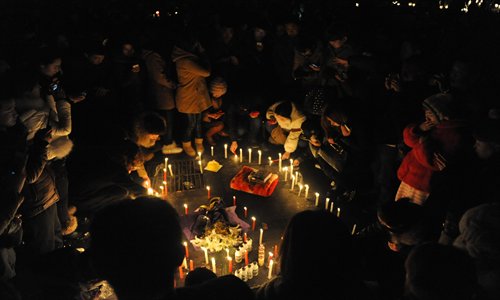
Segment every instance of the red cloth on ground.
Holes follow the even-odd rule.
[[[278,179],[278,175],[274,174],[271,177],[266,183],[262,184],[254,184],[249,182],[248,177],[251,172],[255,171],[257,170],[247,166],[243,166],[241,170],[233,177],[230,183],[231,188],[236,190],[264,197],[269,197],[274,191],[279,181]]]

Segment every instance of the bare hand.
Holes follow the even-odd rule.
[[[234,154],[236,154],[236,150],[238,149],[238,145],[237,141],[232,141],[231,145],[230,146],[230,151]]]
[[[320,72],[321,68],[318,66],[312,64],[308,66],[310,67],[309,68],[314,71],[316,72]]]
[[[336,57],[337,58],[333,58],[333,63],[341,66],[345,68],[349,67],[348,66],[348,60],[344,59],[343,59]]]
[[[268,119],[268,124],[273,125],[275,125],[277,122],[277,120],[273,118],[274,119]]]
[[[249,114],[250,118],[256,119],[255,118],[259,117],[260,113],[259,111],[251,111]]]
[[[433,162],[434,166],[436,166],[441,172],[446,166],[446,160],[442,155],[438,153],[434,153],[433,156]]]
[[[311,135],[310,141],[309,139],[311,145],[316,146],[314,147],[319,147],[321,146],[321,142],[317,139],[315,135],[313,135],[312,137]]]
[[[428,131],[434,127],[436,125],[430,121],[427,120],[425,121],[419,125],[420,130],[422,130],[424,132]]]
[[[282,160],[286,160],[290,158],[290,154],[292,153],[286,152],[282,155]]]
[[[327,139],[328,143],[334,145],[332,144],[336,144],[333,138],[329,138]]]

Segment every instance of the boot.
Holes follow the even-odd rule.
[[[204,152],[203,139],[204,138],[195,138],[195,142],[196,152],[200,152],[202,153]]]
[[[182,146],[186,154],[191,157],[196,157],[196,153],[192,146],[191,142],[190,141],[188,142],[184,142],[183,141]]]

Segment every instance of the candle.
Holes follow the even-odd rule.
[[[274,245],[274,257],[278,257],[278,245]]]
[[[328,210],[330,198],[326,198],[325,205],[325,210]]]
[[[159,187],[161,191],[161,195],[164,196],[164,186],[161,186]]]
[[[240,159],[240,163],[244,162],[243,161],[243,152],[242,148],[238,149],[241,151],[239,151]]]
[[[337,217],[340,218],[340,208],[337,208]]]
[[[246,267],[249,263],[248,252],[247,250],[243,250],[245,251],[244,257],[245,261],[245,265]]]
[[[190,260],[189,265],[189,270],[192,271],[194,270],[194,261],[192,260]]]
[[[303,185],[301,184],[299,184],[299,190],[298,197],[300,197],[301,192],[303,188]]]
[[[260,150],[258,150],[258,164],[261,165],[261,163],[262,151]]]
[[[236,206],[236,196],[233,196],[233,206]]]
[[[206,187],[207,191],[207,198],[210,199],[211,198],[210,187],[211,186],[208,186]]]
[[[224,156],[226,160],[228,158],[227,154],[227,150],[228,146],[227,144],[224,144]]]
[[[205,263],[208,267],[209,262],[208,257],[208,249],[204,247],[201,247],[201,248],[204,252],[205,259]]]
[[[309,198],[308,197],[309,189],[309,185],[307,184],[304,185],[305,189],[305,199]]]
[[[227,258],[229,255],[229,248],[227,248],[225,249],[226,253]]]
[[[282,170],[282,155],[283,154],[279,153],[278,167],[278,171],[281,172]]]
[[[250,218],[252,219],[252,231],[256,230],[255,229],[256,222],[256,218],[254,217]]]
[[[167,181],[163,181],[162,183],[164,188],[165,194],[165,196],[168,196],[168,192]]]
[[[228,262],[228,273],[231,274],[232,274],[233,265],[232,264],[232,257],[228,256],[227,258]]]
[[[201,159],[199,162],[198,160],[200,171],[200,173],[203,174],[203,171]]]
[[[185,254],[186,258],[189,258],[189,251],[187,242],[185,242],[183,243],[185,250]]]
[[[319,203],[319,196],[320,194],[316,192],[315,195],[315,206],[318,207]]]
[[[151,188],[147,188],[147,194],[150,195],[154,195],[154,190]]]
[[[214,148],[215,147],[211,146],[211,155],[213,158],[214,154]]]
[[[248,215],[248,211],[247,207],[244,207],[244,216],[246,219]]]
[[[199,160],[201,161],[202,157],[201,156],[202,153],[201,152],[197,152]]]
[[[234,158],[236,164],[238,161],[238,157],[235,153]]]
[[[273,270],[273,266],[274,262],[272,258],[269,263],[269,266],[268,279],[271,279],[272,277]]]
[[[211,259],[212,266],[212,270],[215,274],[217,273],[216,270],[216,264],[215,259],[213,256]]]
[[[248,149],[249,159],[249,165],[251,163],[252,153],[252,149],[250,148]]]
[[[168,157],[165,157],[164,162],[164,168],[167,168],[168,162]]]
[[[290,175],[294,174],[293,173],[293,159],[290,159]]]
[[[171,176],[173,176],[172,165],[170,164],[169,163],[168,167],[170,175]]]
[[[354,235],[356,232],[356,222],[353,226],[351,233],[351,235]]]
[[[299,174],[297,170],[295,173],[296,180],[296,184],[300,183],[299,182]]]
[[[260,229],[259,246],[260,245],[262,245],[263,237],[263,228]]]
[[[178,268],[179,272],[179,276],[181,280],[182,279],[184,278],[184,273],[182,267],[183,266],[179,266]]]
[[[184,207],[185,215],[188,215],[188,206],[185,202]]]
[[[272,161],[271,157],[268,157],[269,166],[273,165],[272,164]]]
[[[244,233],[243,238],[243,240],[246,244],[247,240],[247,233]]]
[[[270,264],[270,262],[273,258],[273,252],[269,252],[268,255],[268,261]]]
[[[288,179],[288,167],[284,167],[283,169],[285,172],[285,177],[284,181],[286,182]]]
[[[334,202],[332,201],[330,205],[330,213],[333,213],[334,207]]]
[[[167,179],[167,167],[163,168],[163,181],[166,181]]]
[[[295,176],[293,175],[291,175],[292,180],[291,185],[290,191],[293,191],[295,182]]]
[[[188,267],[187,263],[187,260],[185,256],[182,263],[182,267],[186,269],[186,271]]]

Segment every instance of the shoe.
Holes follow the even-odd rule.
[[[178,154],[184,151],[183,150],[183,149],[177,146],[178,145],[174,142],[172,142],[172,143],[168,145],[164,145],[162,148],[162,153],[165,154]]]
[[[192,157],[196,157],[196,152],[193,148],[191,142],[183,142],[182,145],[183,149],[188,156]]]
[[[65,236],[69,235],[76,231],[78,224],[77,218],[73,216],[70,216],[70,218],[68,222],[65,227],[66,228],[62,228],[61,233],[64,237]]]
[[[72,205],[68,207],[68,213],[70,216],[74,216],[77,211],[77,207]]]
[[[195,138],[195,142],[196,152],[200,152],[202,153],[204,152],[203,139],[204,138]]]

